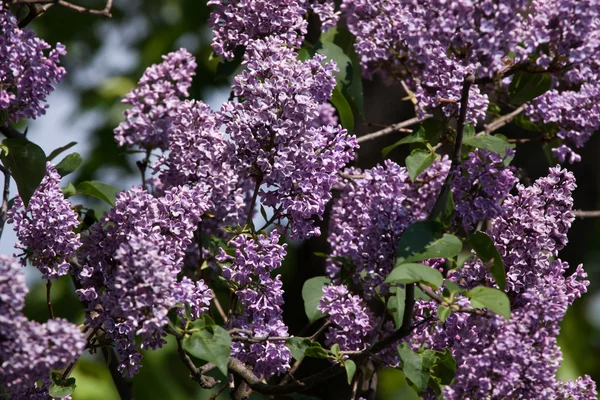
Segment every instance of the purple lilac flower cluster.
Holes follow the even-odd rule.
[[[27,260],[41,271],[44,279],[56,279],[69,271],[69,263],[67,259],[73,255],[81,245],[80,236],[73,230],[79,225],[77,213],[72,209],[69,201],[65,199],[59,186],[61,177],[49,161],[46,166],[46,174],[31,198],[27,207],[25,207],[20,197],[16,198],[14,204],[8,212],[8,222],[13,224],[19,240],[14,247],[24,251],[21,263],[25,265]]]
[[[177,112],[181,97],[187,97],[192,78],[195,74],[196,62],[193,56],[186,50],[182,48],[163,57],[163,62],[146,69],[136,88],[126,95],[123,102],[133,107],[124,112],[125,120],[114,130],[115,138],[120,146],[137,146],[143,149],[150,149],[159,148],[166,151],[169,144],[169,136],[172,130],[173,119]]]
[[[76,326],[63,319],[57,318],[42,324],[27,319],[23,314],[26,293],[25,276],[18,263],[9,256],[0,255],[0,386],[7,390],[11,399],[47,399],[51,371],[66,368],[70,363],[75,362],[84,350],[86,345],[86,340]]]
[[[323,288],[324,295],[321,299],[317,309],[327,315],[329,321],[332,325],[326,334],[326,345],[331,346],[338,343],[340,349],[349,351],[362,350],[366,347],[369,337],[373,332],[374,328],[373,321],[374,318],[368,309],[364,301],[360,296],[351,294],[345,285],[337,285],[331,284]]]
[[[559,260],[550,260],[566,243],[566,233],[574,218],[572,211],[573,200],[571,194],[575,187],[573,175],[558,167],[551,169],[547,177],[538,179],[531,187],[518,186],[518,195],[508,196],[504,203],[505,213],[493,220],[490,235],[503,258],[507,273],[507,290],[511,300],[511,318],[509,322],[499,317],[490,318],[466,313],[452,313],[444,324],[436,323],[415,333],[412,338],[414,345],[425,344],[435,349],[450,347],[457,362],[456,381],[445,389],[445,397],[450,399],[475,398],[528,398],[543,399],[569,395],[584,399],[596,398],[595,385],[587,378],[566,384],[556,380],[555,375],[561,359],[560,350],[556,342],[559,331],[559,323],[565,315],[568,306],[585,291],[589,282],[585,280],[586,275],[580,265],[572,276],[565,277],[569,265]],[[449,279],[469,288],[482,284],[493,285],[491,278],[479,260],[469,260],[463,268],[449,272]],[[428,307],[424,304],[421,311]]]
[[[0,1],[0,125],[16,122],[21,118],[35,118],[44,114],[47,107],[45,103],[47,95],[54,91],[54,86],[62,80],[66,72],[60,64],[59,57],[66,54],[65,47],[58,42],[54,50],[43,39],[38,38],[32,30],[26,28],[20,29],[17,24],[17,20],[4,1]]]
[[[223,276],[235,286],[235,294],[242,307],[241,311],[233,317],[231,327],[251,331],[254,337],[276,336],[283,337],[288,336],[288,329],[282,318],[282,307],[284,303],[282,285],[280,275],[272,277],[272,272],[280,267],[285,254],[286,244],[279,245],[280,236],[277,231],[273,231],[267,236],[261,235],[256,239],[246,236],[240,235],[231,240],[230,245],[235,251],[235,256],[229,256],[222,248],[218,257],[219,262],[226,263],[223,267]],[[261,343],[253,343],[233,342],[231,355],[253,366],[253,370],[256,375],[268,378],[275,374],[279,374],[289,369],[289,362],[291,358],[291,352],[283,342],[275,342],[269,341]]]
[[[514,168],[504,166],[504,159],[500,155],[484,150],[477,149],[469,154],[467,160],[463,162],[454,175],[452,183],[453,198],[458,216],[464,229],[468,231],[473,229],[479,221],[484,221],[502,215],[503,209],[501,202],[518,181],[513,174]],[[506,154],[505,158],[514,155],[514,151],[510,150]]]
[[[125,376],[132,376],[137,372],[141,358],[135,343],[136,336],[142,340],[141,347],[156,349],[164,344],[164,328],[169,321],[167,313],[179,304],[190,307],[192,319],[198,318],[207,308],[211,297],[209,289],[202,280],[194,282],[184,277],[181,281],[177,278],[182,266],[185,250],[191,243],[194,231],[208,206],[206,188],[199,185],[191,189],[186,186],[172,188],[166,191],[163,197],[155,198],[139,187],[119,194],[114,208],[100,221],[93,226],[91,234],[83,240],[82,265],[77,274],[82,287],[78,291],[80,298],[87,303],[87,326],[104,329],[107,338],[115,340],[117,352],[121,360],[120,369]]]
[[[334,201],[331,211],[328,240],[331,246],[331,258],[328,262],[327,269],[328,275],[335,279],[343,278],[343,273],[335,258],[344,257],[351,259],[356,269],[353,273],[353,279],[361,279],[367,292],[373,292],[383,281],[393,268],[398,242],[405,228],[413,222],[426,218],[434,203],[449,170],[449,162],[445,159],[435,163],[414,182],[410,182],[406,169],[387,159],[384,164],[363,172],[365,178],[348,180],[344,183],[340,197]],[[361,171],[349,169],[346,173],[358,175]]]
[[[319,116],[319,107],[330,99],[335,83],[333,72],[337,69],[332,61],[323,65],[324,57],[318,54],[312,59],[303,62],[296,59],[297,55],[278,38],[271,37],[261,41],[254,41],[247,49],[244,58],[246,69],[234,79],[233,93],[241,102],[226,102],[220,111],[225,125],[225,133],[229,135],[235,146],[235,167],[249,175],[256,183],[257,187],[263,185],[259,195],[262,204],[273,208],[289,222],[289,237],[303,239],[320,233],[313,220],[315,216],[321,218],[327,203],[331,198],[331,189],[337,180],[337,172],[354,157],[354,149],[358,147],[356,140],[338,125],[314,126]]]

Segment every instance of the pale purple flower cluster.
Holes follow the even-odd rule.
[[[178,306],[190,307],[192,319],[199,317],[208,307],[211,293],[202,281],[193,282],[186,278],[178,281],[186,248],[190,245],[198,223],[209,205],[204,186],[198,185],[192,189],[185,186],[172,188],[166,191],[163,197],[155,198],[139,187],[119,194],[115,206],[103,219],[93,226],[91,234],[84,238],[82,268],[76,272],[82,288],[78,290],[79,297],[87,303],[88,316],[85,325],[104,330],[107,338],[115,340],[116,348],[121,361],[120,369],[126,377],[137,373],[141,356],[136,347],[135,338],[141,338],[141,348],[160,348],[164,343],[164,327],[169,321],[167,312]]]
[[[335,10],[335,4],[334,0],[308,0],[309,6],[308,8],[318,16],[320,20],[321,24],[321,30],[324,32],[337,25],[340,17],[340,12]]]
[[[163,150],[167,150],[169,137],[172,130],[173,119],[176,114],[182,97],[188,97],[188,90],[197,65],[193,56],[186,50],[182,48],[163,57],[163,62],[147,68],[139,82],[137,87],[125,96],[123,103],[133,106],[124,112],[125,120],[114,130],[115,138],[120,146],[137,146],[143,149],[150,149],[159,148]]]
[[[282,307],[284,303],[281,276],[272,277],[272,272],[280,267],[285,254],[286,244],[278,245],[280,237],[277,231],[272,231],[268,236],[260,235],[255,239],[242,235],[235,237],[230,243],[230,247],[235,248],[235,256],[229,256],[222,248],[217,258],[220,262],[226,263],[223,267],[222,274],[235,288],[235,293],[243,309],[240,313],[234,316],[232,320],[232,327],[251,331],[253,337],[280,336],[288,336],[288,329],[282,318]],[[253,343],[233,342],[231,355],[253,366],[253,370],[256,375],[268,378],[275,374],[279,374],[289,369],[289,362],[292,354],[282,341],[266,341],[268,342]]]
[[[323,296],[317,309],[327,315],[328,320],[332,325],[328,330],[326,334],[326,345],[330,346],[334,344],[338,344],[341,350],[353,351],[360,350],[364,350],[368,342],[369,336],[373,333],[374,327],[373,321],[374,317],[368,309],[365,302],[360,296],[351,294],[345,285],[339,285],[332,284],[323,287]]]
[[[277,37],[290,47],[300,47],[307,30],[307,22],[304,17],[306,10],[306,0],[210,0],[207,4],[217,6],[210,16],[209,24],[213,29],[213,51],[218,55],[226,59],[233,59],[238,46],[247,47],[254,40],[272,36]]]
[[[65,368],[71,363],[77,360],[86,347],[86,340],[76,326],[63,319],[54,319],[42,324],[27,319],[22,313],[27,291],[24,274],[15,260],[3,254],[0,258],[0,387],[8,391],[11,399],[47,399],[51,371]]]
[[[596,397],[595,386],[587,377],[582,381],[564,384],[554,378],[562,356],[556,342],[560,322],[564,316],[568,306],[585,291],[588,284],[585,273],[580,265],[572,276],[564,277],[569,264],[551,259],[566,243],[566,232],[574,218],[572,211],[573,200],[571,194],[575,187],[573,175],[558,167],[552,169],[547,177],[538,179],[531,187],[518,186],[518,194],[507,198],[504,203],[504,213],[492,221],[493,226],[490,234],[503,259],[507,272],[507,291],[511,301],[511,319],[507,321],[500,317],[493,318],[453,312],[444,324],[436,323],[415,333],[412,338],[414,344],[426,344],[434,349],[451,348],[458,365],[455,383],[445,388],[445,398],[453,399],[474,398],[530,398],[537,399],[556,398],[562,393],[569,393],[583,399],[592,399]],[[480,260],[468,260],[462,268],[449,272],[449,279],[469,288],[482,284],[492,286],[492,280]],[[468,306],[468,299],[460,299],[460,306]]]
[[[477,149],[471,152],[455,173],[452,182],[453,199],[458,216],[464,229],[470,231],[480,222],[502,215],[503,211],[501,203],[518,180],[513,174],[514,168],[504,166],[504,159],[500,155],[484,150]],[[506,157],[514,155],[514,151],[507,151]]]
[[[20,197],[16,198],[12,208],[8,212],[8,222],[13,224],[19,240],[14,247],[23,251],[22,264],[25,265],[27,260],[41,271],[44,279],[55,279],[69,272],[69,265],[68,258],[73,255],[81,245],[80,236],[73,230],[79,225],[77,213],[71,208],[71,204],[64,196],[60,188],[60,175],[49,161],[46,165],[46,174],[31,198],[27,207],[25,207]]]
[[[60,64],[59,57],[66,54],[65,47],[58,42],[54,50],[43,39],[38,38],[32,30],[26,28],[22,29],[18,28],[16,18],[11,12],[4,1],[0,1],[0,125],[16,122],[21,118],[35,118],[44,114],[47,107],[45,103],[47,95],[54,90],[54,86],[62,80],[66,72]]]
[[[319,116],[319,106],[330,99],[335,83],[333,73],[336,69],[334,62],[322,64],[326,58],[318,53],[314,58],[304,62],[297,60],[297,55],[278,38],[271,37],[261,41],[255,41],[247,48],[244,60],[246,69],[234,79],[233,92],[240,102],[226,102],[220,111],[225,125],[225,133],[229,135],[235,146],[235,167],[249,175],[259,185],[263,185],[259,195],[262,204],[277,209],[279,216],[288,219],[290,237],[302,239],[321,233],[314,223],[314,217],[321,218],[327,203],[331,198],[331,189],[337,180],[337,173],[354,155],[353,150],[358,147],[356,140],[338,125],[314,126]]]
[[[219,129],[221,125],[218,114],[212,112],[208,105],[200,101],[186,100],[179,104],[173,119],[172,131],[170,135],[168,153],[160,158],[153,168],[159,176],[162,189],[184,184],[197,185],[205,185],[210,192],[210,208],[213,218],[203,221],[203,229],[207,229],[209,221],[217,221],[222,225],[230,225],[241,224],[247,213],[248,206],[246,200],[248,189],[233,166],[234,146]]]

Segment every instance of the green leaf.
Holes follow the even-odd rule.
[[[451,188],[451,185],[443,185],[443,192],[439,196],[430,214],[429,220],[439,222],[446,226],[450,225],[452,223],[455,211],[455,205]]]
[[[405,288],[395,287],[391,287],[390,291],[394,293],[393,295],[389,297],[387,305],[388,310],[391,312],[395,323],[396,329],[400,329],[402,325],[405,308],[406,291]]]
[[[540,126],[530,120],[530,118],[525,115],[521,114],[518,114],[513,118],[513,122],[519,127],[529,131],[538,132],[542,131],[541,130]]]
[[[331,346],[330,350],[331,352],[334,356],[338,356],[340,351],[340,347],[339,344],[335,343],[335,344]]]
[[[305,311],[310,323],[312,323],[325,316],[326,315],[321,312],[317,308],[323,295],[323,287],[331,282],[329,278],[322,276],[318,276],[307,280],[304,284],[302,290],[302,296],[304,303]]]
[[[311,346],[312,342],[308,338],[298,337],[294,337],[286,340],[286,345],[290,350],[294,359],[298,360],[298,361],[303,359],[305,355],[306,350]]]
[[[469,146],[477,148],[487,149],[491,152],[497,153],[503,157],[506,155],[506,149],[509,148],[513,149],[517,146],[513,143],[509,143],[505,137],[501,135],[482,135],[476,136],[467,137],[463,140],[463,144]]]
[[[336,109],[337,109],[340,120],[341,125],[351,133],[354,128],[354,116],[350,105],[347,100],[337,87],[333,90],[331,102]]]
[[[8,154],[1,153],[0,158],[4,166],[8,168],[17,186],[19,194],[25,205],[28,207],[29,201],[46,174],[46,156],[43,150],[37,145],[25,139],[6,139],[1,143],[9,149]]]
[[[436,362],[432,368],[432,372],[433,376],[439,378],[441,384],[446,385],[450,385],[455,377],[455,373],[457,366],[456,362],[453,357],[451,352],[447,347],[442,351],[436,351]]]
[[[419,221],[408,227],[403,234],[398,245],[397,258],[396,265],[435,258],[450,258],[459,254],[462,248],[462,242],[455,235],[445,234],[439,237],[442,226],[438,222],[432,221]]]
[[[462,293],[463,289],[452,281],[446,279],[444,282],[444,296],[448,297],[453,295],[457,293]]]
[[[469,242],[475,251],[478,257],[483,261],[485,266],[490,272],[501,290],[504,291],[506,279],[506,274],[502,258],[495,246],[493,240],[486,234],[480,231],[474,233],[469,240]]]
[[[311,56],[309,52],[306,48],[301,48],[298,52],[298,57],[297,55],[298,60],[303,61],[305,61],[311,58]]]
[[[509,321],[510,318],[510,302],[508,296],[503,292],[497,289],[483,286],[478,286],[464,294],[471,300],[471,306],[474,308],[486,308],[502,316]]]
[[[306,350],[305,351],[305,356],[308,357],[320,359],[324,359],[329,358],[329,354],[322,347],[318,342],[310,342],[310,344]]]
[[[94,180],[92,181],[85,181],[80,183],[77,187],[77,194],[90,196],[97,198],[106,202],[114,207],[115,203],[116,194],[120,192],[121,190],[113,186],[104,183],[99,181]]]
[[[47,160],[47,161],[51,161],[57,156],[61,153],[71,148],[77,144],[78,143],[73,141],[64,146],[58,148],[54,150],[48,155]]]
[[[419,282],[430,286],[437,290],[442,285],[443,281],[443,276],[439,271],[429,266],[422,264],[403,264],[394,268],[385,281],[387,283],[399,283],[406,284]]]
[[[433,365],[435,361],[435,356],[433,351],[425,351],[419,354],[413,351],[408,343],[404,342],[397,347],[398,353],[402,362],[402,369],[407,379],[411,381],[418,394],[422,394],[427,388],[430,377],[430,369]]]
[[[420,127],[415,128],[411,134],[391,145],[386,147],[382,151],[382,157],[385,158],[389,153],[391,151],[397,147],[405,144],[418,143],[422,143],[427,142],[426,134],[425,130],[423,126],[418,126]]]
[[[227,377],[227,365],[229,360],[231,349],[231,337],[227,331],[213,322],[206,314],[202,318],[194,322],[194,332],[184,337],[182,345],[185,351],[197,358],[215,364],[222,373]]]
[[[63,398],[68,396],[72,394],[76,387],[76,381],[73,377],[65,379],[62,379],[62,373],[54,370],[51,374],[51,378],[52,382],[49,388],[48,396],[55,398]]]
[[[415,149],[406,159],[406,166],[410,179],[414,182],[415,180],[422,172],[433,164],[436,158],[436,154],[422,149]]]
[[[75,152],[68,155],[58,164],[55,167],[60,176],[63,177],[77,170],[82,163],[83,159],[79,154]]]
[[[536,98],[552,88],[552,76],[548,73],[534,73],[522,71],[518,71],[513,77],[508,89],[509,101],[514,104],[522,104]]]
[[[350,360],[345,360],[344,363],[344,367],[346,371],[348,382],[348,384],[351,384],[356,371],[356,365],[354,361]]]
[[[77,192],[75,186],[71,183],[70,182],[67,186],[67,187],[61,189],[62,192],[65,198],[68,198],[77,194]]]
[[[448,307],[444,306],[438,306],[437,310],[437,314],[438,318],[442,323],[445,322],[448,317],[451,313],[451,311]]]

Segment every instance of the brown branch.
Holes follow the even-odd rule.
[[[494,317],[498,315],[493,312],[480,309],[471,308],[465,307],[461,307],[454,305],[449,305],[452,311],[457,312],[461,312],[478,315],[489,317]],[[446,303],[446,301],[443,297],[439,295],[426,285],[419,283],[418,285],[421,290],[424,293],[437,303],[441,305]]]
[[[55,318],[51,300],[51,293],[52,281],[48,278],[46,285],[46,298],[47,306],[50,318],[53,319]]]
[[[475,79],[472,74],[468,74],[464,79],[460,102],[460,107],[459,116],[457,122],[456,137],[454,151],[452,155],[452,166],[456,166],[460,161],[462,144],[463,140],[464,128],[468,106],[468,101],[469,97],[470,89],[473,84]]]
[[[3,230],[6,222],[8,218],[8,204],[10,193],[10,180],[11,176],[9,171],[4,166],[0,165],[0,170],[4,175],[4,183],[3,192],[2,203],[0,207],[0,237],[2,236]]]
[[[513,111],[508,114],[504,115],[484,126],[484,130],[477,135],[488,134],[497,130],[506,125],[512,122],[514,118],[525,110],[528,104],[523,104]]]
[[[107,0],[105,8],[101,10],[91,9],[74,4],[64,0],[13,0],[13,4],[35,4],[54,5],[58,5],[67,8],[71,9],[80,13],[84,13],[110,18],[112,17],[111,11],[113,0]]]
[[[227,316],[219,301],[215,292],[213,291],[215,290],[210,289],[213,301],[217,310],[222,318],[224,323],[227,321]]]
[[[575,210],[574,213],[576,218],[582,218],[580,219],[589,218],[596,218],[600,217],[600,210]]]
[[[357,138],[357,143],[363,143],[398,131],[402,129],[416,124],[424,121],[434,116],[431,114],[427,114],[422,117],[424,118],[415,117],[389,126],[385,128],[380,130]]]
[[[197,367],[188,355],[183,348],[182,343],[182,335],[174,335],[176,338],[178,349],[178,353],[181,359],[184,363],[190,372],[190,378],[198,383],[202,388],[207,389],[212,389],[221,382],[211,377],[204,374],[215,367],[213,364],[206,364],[202,367]]]
[[[365,174],[355,175],[347,174],[340,171],[338,174],[341,178],[351,180],[355,180],[367,178]]]

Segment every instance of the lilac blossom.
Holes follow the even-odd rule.
[[[513,174],[514,168],[504,166],[504,160],[508,157],[514,155],[514,151],[508,151],[503,159],[499,154],[477,149],[473,152],[469,153],[468,158],[461,165],[455,174],[452,183],[453,198],[458,216],[464,229],[468,231],[473,229],[479,221],[484,221],[502,215],[503,211],[501,202],[508,194],[517,181]]]
[[[77,360],[86,347],[86,340],[76,326],[63,319],[53,319],[43,324],[29,320],[22,314],[27,292],[24,272],[16,261],[10,257],[1,254],[0,262],[0,385],[8,391],[11,399],[47,399],[51,371],[65,368]]]
[[[133,107],[124,112],[125,120],[114,131],[116,141],[121,146],[137,146],[142,149],[150,150],[156,148],[167,150],[169,137],[172,130],[173,119],[178,109],[181,98],[189,96],[188,91],[191,85],[192,78],[195,74],[196,62],[194,58],[187,50],[182,48],[163,57],[163,62],[147,68],[139,82],[137,87],[125,96],[124,103]]]
[[[305,0],[277,0],[273,1],[259,0],[211,0],[206,4],[216,6],[209,19],[209,24],[213,29],[213,51],[218,55],[226,59],[234,58],[237,46],[246,47],[254,40],[272,36],[277,37],[287,45],[291,47],[300,47],[307,30],[307,23],[304,17],[306,11]]]
[[[17,197],[12,207],[8,212],[8,222],[13,224],[19,241],[14,247],[24,251],[21,263],[25,266],[27,260],[41,271],[44,279],[56,279],[69,272],[69,259],[81,245],[80,235],[75,233],[74,229],[79,225],[77,213],[73,210],[69,201],[65,199],[60,188],[60,175],[49,161],[46,165],[46,174],[39,186],[33,194],[26,208],[21,198]]]
[[[229,135],[235,146],[235,168],[246,172],[256,183],[256,187],[262,187],[258,195],[262,204],[277,210],[279,217],[288,219],[290,237],[301,239],[321,233],[314,223],[314,218],[321,218],[327,203],[331,198],[331,189],[337,180],[337,172],[354,157],[353,150],[358,146],[354,138],[338,125],[313,126],[319,117],[319,106],[330,99],[335,83],[333,72],[337,69],[332,61],[323,65],[324,57],[317,54],[314,58],[304,62],[297,60],[297,55],[279,39],[271,37],[261,41],[254,41],[247,49],[244,61],[246,69],[234,79],[233,92],[240,102],[229,102],[223,105],[221,112],[225,127],[225,133]]]
[[[45,103],[47,95],[54,91],[54,86],[64,78],[66,71],[60,64],[59,57],[66,54],[65,47],[58,42],[54,50],[43,39],[38,38],[32,30],[18,27],[16,18],[11,12],[8,5],[0,0],[0,125],[17,122],[21,118],[35,118],[44,114],[47,107]]]
[[[328,347],[338,343],[341,350],[364,350],[368,344],[368,340],[374,329],[373,321],[374,317],[368,309],[365,302],[360,296],[351,294],[345,285],[337,285],[331,284],[323,287],[323,296],[317,309],[325,314],[332,325],[328,330],[326,334],[326,343]]]
[[[82,266],[77,272],[82,288],[78,290],[80,298],[86,301],[88,313],[86,325],[105,330],[107,338],[115,340],[116,347],[121,363],[119,368],[126,377],[137,373],[141,356],[136,347],[135,338],[141,338],[141,348],[160,348],[164,343],[164,328],[169,321],[167,314],[169,310],[180,306],[189,307],[192,319],[197,318],[207,309],[210,296],[207,286],[201,281],[193,282],[186,278],[178,279],[186,249],[192,243],[193,233],[208,206],[208,201],[205,187],[198,185],[191,189],[185,186],[171,188],[157,199],[141,188],[134,188],[117,196],[115,207],[101,220],[93,226],[91,234],[84,239]],[[184,311],[178,310],[181,316]]]
[[[332,0],[308,0],[309,5],[308,8],[318,16],[321,24],[321,30],[324,32],[337,25],[338,21],[340,17],[340,12],[335,10],[335,2]]]
[[[268,236],[260,235],[255,239],[242,235],[236,236],[229,244],[231,248],[235,249],[235,256],[230,256],[222,248],[217,259],[223,264],[222,275],[234,286],[236,296],[244,309],[233,317],[231,327],[251,331],[253,337],[278,336],[288,336],[288,330],[282,319],[282,307],[284,303],[281,276],[272,277],[272,272],[280,267],[285,254],[286,244],[278,245],[280,237],[277,231],[272,231]],[[276,374],[280,374],[288,369],[291,353],[283,342],[265,342],[253,343],[233,342],[231,355],[243,362],[253,366],[253,371],[258,377],[263,375],[268,378]]]

